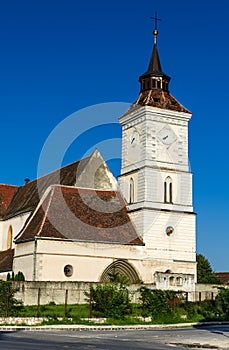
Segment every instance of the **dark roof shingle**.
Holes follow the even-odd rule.
[[[160,90],[154,89],[150,90],[148,90],[140,92],[140,94],[138,98],[133,104],[133,106],[139,105],[140,106],[148,106],[171,110],[179,112],[183,112],[191,114],[192,113],[188,110],[179,102],[168,92]]]
[[[4,219],[8,219],[14,216],[27,212],[33,211],[36,207],[45,191],[50,185],[58,184],[71,186],[75,186],[76,180],[76,174],[79,163],[82,170],[90,158],[90,156],[79,161],[73,163],[44,176],[40,178],[30,182],[21,187],[19,187],[3,218]]]
[[[9,250],[1,251],[0,254],[0,273],[5,272],[13,271],[12,270],[13,262],[14,253],[14,249],[7,249]]]
[[[61,186],[55,186],[51,186],[45,195],[42,202],[27,222],[21,232],[16,238],[16,243],[32,239],[36,236],[41,237],[47,237],[67,239],[79,241],[102,242],[122,244],[144,244],[138,236],[128,216],[125,204],[121,196],[118,192],[112,191],[81,189],[73,187]]]
[[[229,284],[229,272],[217,272],[215,273],[222,283],[227,284]]]
[[[2,218],[6,212],[12,200],[12,199],[16,192],[18,188],[18,186],[14,186],[10,185],[0,184],[0,218]]]

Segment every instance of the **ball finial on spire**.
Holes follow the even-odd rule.
[[[157,30],[158,22],[159,21],[161,21],[161,19],[157,17],[157,11],[155,11],[155,17],[152,17],[150,18],[155,20],[155,28],[153,32],[154,36],[154,44],[156,45],[157,43],[158,29]]]
[[[156,28],[153,32],[154,36],[154,43],[156,46],[157,42],[157,39],[158,31]]]

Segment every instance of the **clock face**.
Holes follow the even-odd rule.
[[[158,136],[161,142],[166,145],[169,146],[177,140],[177,138],[175,134],[172,129],[168,127],[165,127],[159,131]]]
[[[137,130],[134,130],[131,135],[130,138],[130,145],[133,146],[134,146],[139,142],[140,136]]]

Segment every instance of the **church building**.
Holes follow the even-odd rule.
[[[155,288],[179,290],[190,292],[195,291],[196,275],[196,216],[193,210],[192,185],[192,174],[189,167],[188,156],[188,123],[192,115],[187,109],[170,94],[169,87],[170,77],[163,72],[159,57],[157,46],[158,30],[154,29],[154,46],[147,71],[139,77],[140,93],[136,100],[125,114],[119,118],[122,129],[122,159],[121,172],[117,182],[99,151],[95,150],[91,155],[19,187],[0,184],[0,278],[5,278],[8,272],[23,272],[26,281],[69,281],[100,282],[108,280],[109,274],[114,270],[127,277],[130,283],[154,284]]]

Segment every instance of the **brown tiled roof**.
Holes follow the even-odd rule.
[[[74,188],[76,187],[59,186],[51,186],[45,194],[41,203],[27,222],[21,232],[16,238],[16,243],[28,240],[34,239],[35,236],[40,237],[48,237],[69,239],[79,241],[102,242],[122,244],[127,244],[142,245],[143,243],[137,234],[129,218],[124,201],[118,192]]]
[[[217,272],[215,273],[222,283],[227,284],[229,284],[229,272]]]
[[[14,186],[10,185],[0,184],[0,218],[2,218],[6,212],[7,209],[11,202],[14,195],[18,188],[18,186]]]
[[[9,250],[1,251],[0,254],[0,271],[1,273],[4,272],[12,271],[13,260],[14,254],[14,249],[7,249]]]
[[[88,157],[81,160],[82,161],[77,161],[40,178],[30,182],[21,187],[19,187],[3,218],[3,219],[7,219],[16,215],[32,211],[35,209],[45,191],[50,185],[57,184],[65,185],[74,186],[76,182],[76,174],[78,165],[82,170],[90,158]]]
[[[151,89],[153,90],[142,91],[139,96],[137,100],[135,101],[133,105],[148,106],[154,107],[171,110],[181,112],[190,113],[192,113],[188,110],[181,104],[168,92],[156,89]]]

